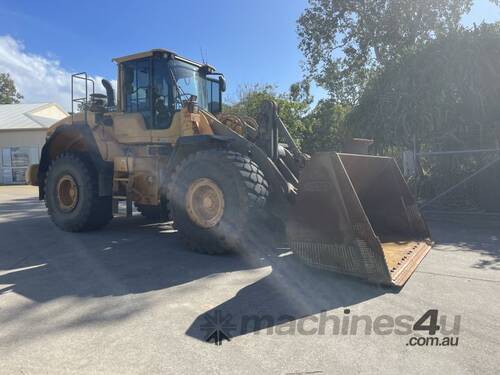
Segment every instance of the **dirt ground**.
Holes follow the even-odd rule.
[[[0,186],[0,343],[1,373],[121,373],[321,374],[348,373],[420,374],[425,373],[465,374],[497,373],[500,366],[500,322],[500,221],[493,217],[448,218],[442,215],[431,218],[429,223],[436,245],[403,289],[395,291],[347,277],[309,269],[284,252],[261,251],[258,255],[212,257],[189,252],[169,225],[149,222],[140,216],[115,218],[104,231],[74,234],[62,232],[52,224],[34,188],[23,186],[10,187]],[[447,335],[459,339],[457,346],[411,345],[411,337],[429,338],[426,332],[398,332],[393,328],[375,329],[375,321],[396,321],[403,316],[414,322],[427,311],[438,309],[439,324],[448,328],[459,319],[459,329]],[[353,332],[350,324],[336,332],[334,323],[356,316],[372,323],[372,329],[365,330],[365,325]],[[223,340],[220,346],[204,341],[214,326],[217,332],[228,333],[229,341]],[[439,331],[435,336],[441,340],[446,335]]]

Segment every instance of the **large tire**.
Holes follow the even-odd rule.
[[[71,153],[63,153],[52,162],[47,173],[45,185],[46,189],[46,203],[50,217],[57,226],[66,231],[75,232],[94,230],[104,227],[112,218],[112,197],[99,197],[96,173],[91,164],[82,156]]]
[[[268,195],[268,184],[263,173],[256,164],[247,157],[235,152],[220,150],[206,150],[191,155],[181,162],[175,170],[169,183],[167,193],[170,211],[174,224],[191,249],[205,254],[220,254],[230,251],[238,251],[245,250],[250,246],[257,246],[256,241],[259,237],[261,219],[265,214],[265,208]],[[218,203],[217,194],[222,194],[222,202],[223,212],[220,218],[216,212],[213,217],[208,215],[204,221],[205,216],[199,215],[201,219],[193,213],[197,209],[192,207],[191,202],[196,202],[195,196],[202,189],[209,189],[215,184],[216,195],[212,190],[206,194],[211,197],[215,197],[216,204],[210,201],[206,207],[215,208],[222,206]],[[206,203],[200,204],[200,208]],[[201,186],[197,191],[197,186]]]

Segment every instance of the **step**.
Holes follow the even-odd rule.
[[[112,199],[117,200],[126,200],[129,199],[125,196],[112,196]]]

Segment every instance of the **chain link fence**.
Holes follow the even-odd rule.
[[[404,174],[411,188],[418,199],[420,208],[430,211],[454,212],[459,213],[500,213],[500,148],[478,149],[426,152],[404,151],[402,157],[402,161]]]

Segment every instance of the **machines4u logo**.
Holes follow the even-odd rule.
[[[429,310],[419,317],[408,315],[391,316],[386,314],[375,316],[351,314],[351,309],[344,309],[343,315],[329,314],[324,310],[319,314],[299,318],[288,315],[279,316],[275,317],[271,315],[242,315],[236,322],[231,314],[216,310],[203,316],[204,320],[200,327],[206,341],[219,345],[224,341],[230,341],[232,337],[248,333],[272,335],[342,335],[382,335],[411,336],[406,343],[407,346],[458,346],[461,318],[460,314],[451,319],[447,316],[439,313],[436,309]]]
[[[453,328],[449,329],[447,326],[447,317],[444,315],[439,316],[438,310],[432,309],[423,314],[415,323],[413,326],[413,331],[420,332],[427,332],[428,336],[414,336],[410,338],[406,345],[409,346],[458,346],[459,340],[458,336],[460,329],[460,316],[455,316],[453,322]],[[444,337],[438,337],[434,336],[439,332]]]

